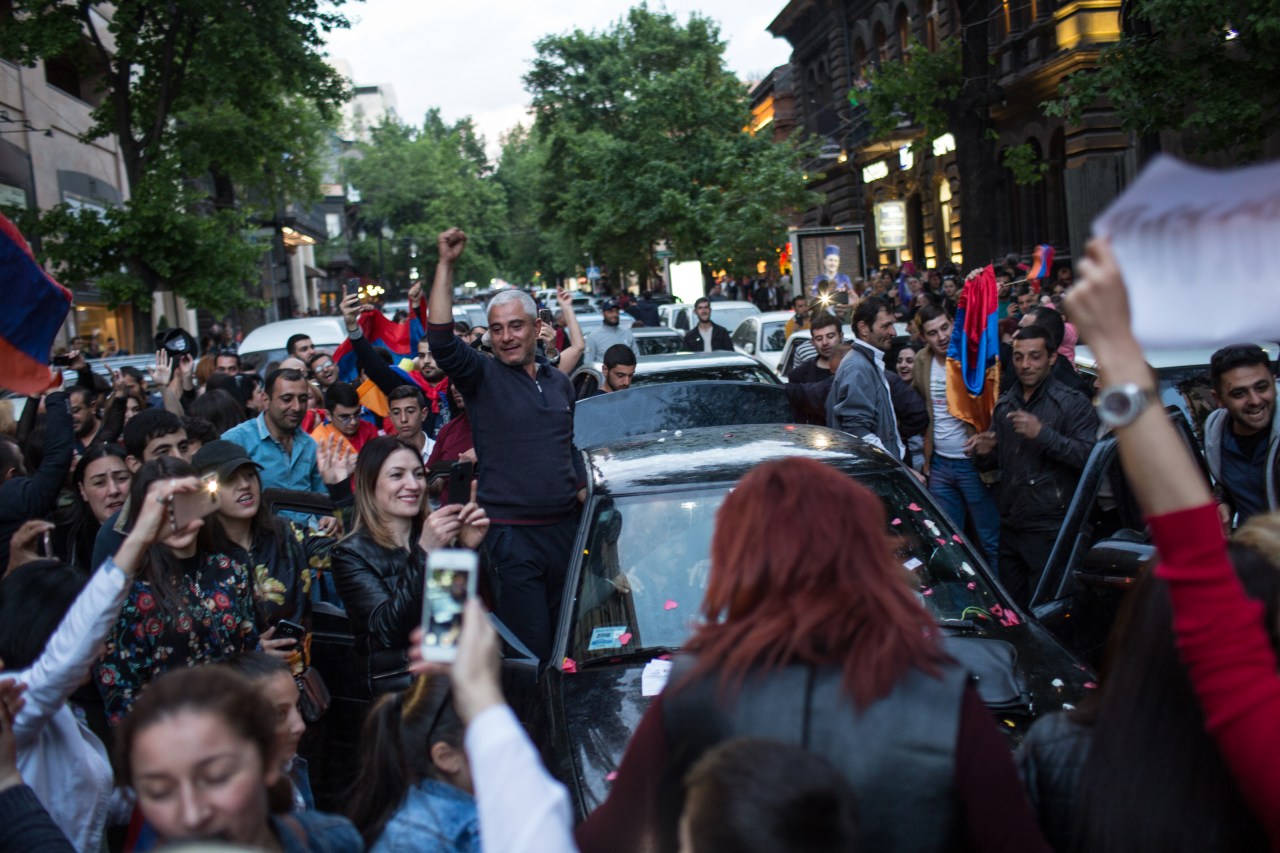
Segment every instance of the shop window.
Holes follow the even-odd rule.
[[[94,70],[92,49],[87,44],[82,42],[74,48],[59,55],[45,58],[44,63],[46,81],[48,85],[89,104],[97,107],[103,100],[101,89],[102,76]]]

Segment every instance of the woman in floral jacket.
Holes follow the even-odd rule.
[[[252,579],[245,564],[201,546],[199,531],[185,531],[172,534],[150,546],[108,639],[106,653],[94,668],[94,676],[109,719],[116,724],[126,715],[142,688],[160,673],[180,667],[221,661],[258,646],[259,630]],[[130,491],[130,506],[142,506],[149,486],[156,481],[194,476],[194,469],[180,459],[165,457],[146,463],[135,475]]]

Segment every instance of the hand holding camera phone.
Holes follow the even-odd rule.
[[[422,616],[423,639],[421,649],[424,661],[440,663],[453,663],[457,656],[457,645],[461,630],[463,608],[467,600],[476,596],[478,567],[478,559],[475,552],[467,549],[438,549],[429,554],[426,561],[426,576]]]
[[[448,483],[447,503],[464,505],[471,501],[471,486],[474,475],[474,464],[468,461],[460,461],[454,463],[450,468]]]
[[[169,506],[169,520],[172,531],[176,532],[185,528],[194,520],[204,518],[216,511],[218,507],[218,494],[219,484],[216,474],[208,474],[201,478],[201,485],[198,490],[178,493],[170,497]]]

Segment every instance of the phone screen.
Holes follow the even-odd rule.
[[[458,638],[460,634],[463,608],[467,599],[476,595],[477,557],[474,551],[463,549],[441,549],[428,554],[427,561],[422,623],[424,634],[422,649],[424,660],[439,662],[453,662],[456,658]]]
[[[544,324],[553,324],[553,319],[552,312],[548,309],[539,309],[539,317]]]
[[[474,473],[473,462],[456,462],[451,466],[448,484],[448,504],[467,504],[471,499],[471,484]]]

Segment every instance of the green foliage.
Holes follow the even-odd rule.
[[[318,153],[346,91],[346,83],[323,61],[324,34],[348,23],[335,9],[343,0],[322,5],[314,0],[276,0],[250,5],[226,0],[117,0],[106,23],[94,4],[43,0],[13,0],[16,17],[0,29],[0,53],[24,63],[58,55],[75,63],[85,79],[96,80],[99,99],[86,140],[116,137],[129,181],[129,202],[99,217],[76,215],[62,207],[26,216],[28,232],[41,239],[43,257],[59,266],[59,275],[70,282],[93,280],[111,302],[149,304],[152,290],[172,289],[197,307],[222,310],[247,304],[243,282],[256,278],[263,247],[252,242],[253,219],[272,216],[286,200],[309,201],[318,191]]]
[[[1076,121],[1101,97],[1107,97],[1127,129],[1142,135],[1171,130],[1188,134],[1194,153],[1203,154],[1231,150],[1247,159],[1261,155],[1263,142],[1280,129],[1280,57],[1275,48],[1280,35],[1280,7],[1272,0],[1138,0],[1124,7],[1135,31],[1102,51],[1096,70],[1074,73],[1063,83],[1060,99],[1045,104],[1046,112]]]
[[[366,237],[353,243],[353,255],[362,270],[375,275],[379,269],[378,236],[384,226],[381,263],[384,279],[407,286],[410,269],[416,266],[423,278],[430,278],[437,235],[454,224],[468,232],[470,242],[457,271],[458,281],[471,280],[486,283],[498,274],[497,247],[506,228],[504,191],[491,176],[482,141],[468,118],[447,126],[435,109],[428,113],[421,129],[390,121],[373,129],[370,141],[358,147],[358,156],[347,164],[348,181],[361,192],[361,218]],[[421,257],[410,257],[416,243]]]
[[[1031,144],[1028,142],[1005,149],[1003,157],[1003,165],[1012,172],[1015,182],[1021,185],[1028,185],[1038,183],[1050,166],[1040,158]]]
[[[867,89],[857,93],[859,102],[866,105],[876,139],[889,138],[904,122],[924,128],[924,135],[914,144],[918,148],[926,140],[950,131],[950,110],[960,93],[962,81],[961,64],[961,43],[959,39],[944,40],[938,51],[930,51],[914,39],[909,46],[910,62],[894,61],[885,62],[869,76]]]
[[[587,255],[615,270],[648,270],[652,241],[665,238],[680,259],[723,260],[771,257],[787,228],[786,210],[810,204],[802,167],[804,152],[792,143],[776,144],[765,136],[744,132],[750,118],[745,87],[725,67],[719,30],[710,20],[695,13],[682,25],[674,15],[639,5],[606,31],[549,36],[537,42],[537,56],[524,82],[533,96],[535,120],[532,145],[544,164],[535,190],[544,213],[540,221],[560,270],[569,271]]]

